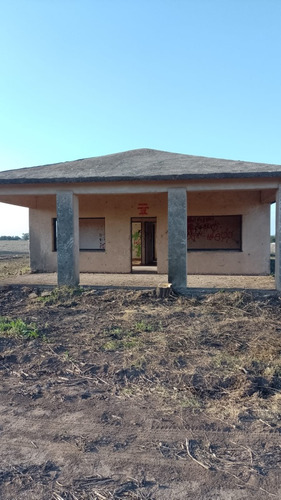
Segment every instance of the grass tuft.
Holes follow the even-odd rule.
[[[23,320],[19,318],[14,320],[6,317],[0,317],[0,332],[6,336],[20,338],[24,338],[28,340],[35,339],[39,337],[39,333],[37,327],[34,323],[27,324]]]
[[[58,287],[53,289],[49,294],[45,294],[37,299],[46,304],[52,305],[65,304],[71,305],[75,305],[73,301],[75,298],[81,296],[85,290],[81,287],[73,287],[64,286]]]

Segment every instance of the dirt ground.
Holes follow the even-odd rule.
[[[6,500],[103,500],[118,499],[185,500],[221,500],[281,498],[281,357],[281,311],[279,294],[269,291],[221,291],[211,294],[192,294],[188,297],[171,296],[166,299],[157,299],[153,290],[59,289],[47,290],[43,286],[8,285],[0,287],[0,445],[0,498]]]
[[[7,279],[8,280],[14,277],[19,277],[30,272],[29,263],[29,242],[21,240],[10,241],[0,240],[0,283],[3,284],[3,280]]]

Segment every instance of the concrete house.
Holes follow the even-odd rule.
[[[33,272],[58,272],[58,284],[79,284],[79,272],[128,273],[149,266],[159,273],[168,273],[168,278],[175,288],[186,287],[186,274],[210,274],[265,275],[270,273],[270,203],[277,201],[276,285],[280,290],[280,202],[281,166],[192,156],[147,149],[141,149],[110,155],[35,167],[0,172],[0,201],[29,208],[30,238],[30,265]]]

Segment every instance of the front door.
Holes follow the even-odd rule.
[[[132,267],[137,266],[157,266],[156,247],[156,218],[132,218],[131,223],[132,246],[131,250],[132,258]]]

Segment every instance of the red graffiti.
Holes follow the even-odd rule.
[[[149,207],[147,203],[139,203],[138,205],[138,209],[139,215],[148,215],[148,213]]]
[[[234,230],[227,228],[225,223],[220,223],[218,219],[212,216],[208,217],[202,217],[200,216],[196,217],[188,217],[188,224],[187,239],[195,243],[199,240],[206,239],[204,240],[228,243],[235,241]]]
[[[233,240],[233,231],[227,230],[223,231],[219,231],[211,233],[208,233],[206,236],[208,240],[214,240],[218,242],[223,241],[227,243]]]

